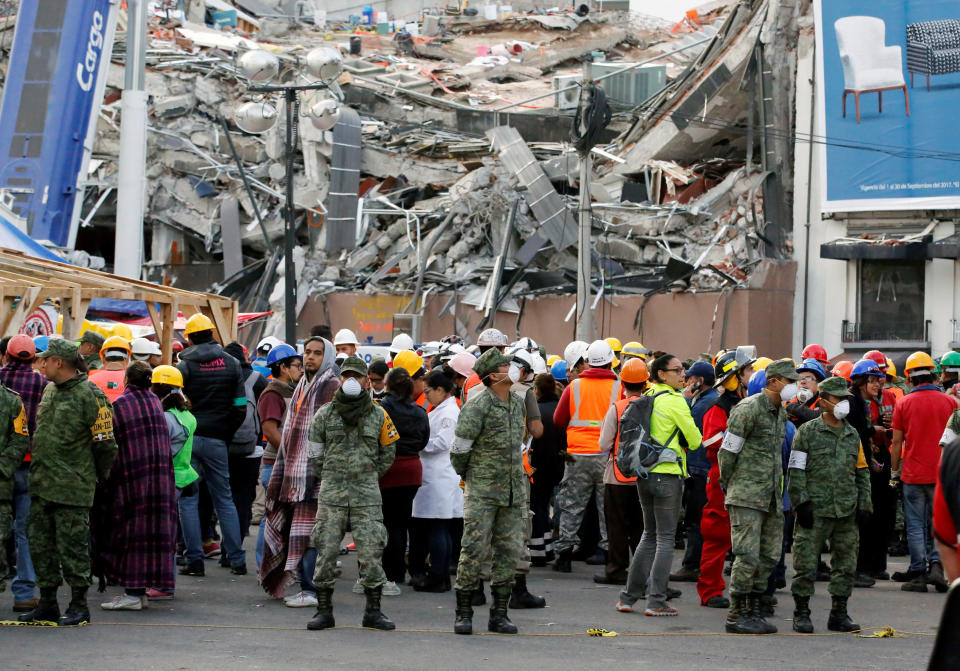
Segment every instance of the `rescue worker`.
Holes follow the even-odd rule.
[[[767,585],[768,577],[778,562],[782,546],[782,480],[781,448],[785,436],[787,416],[781,403],[795,397],[799,377],[791,359],[779,359],[765,368],[767,382],[763,392],[740,402],[731,412],[718,457],[720,484],[726,491],[726,503],[731,525],[731,542],[734,560],[731,570],[730,607],[726,624],[727,633],[752,634],[776,633],[776,627],[765,620],[761,614],[761,597]]]
[[[802,350],[800,360],[804,361],[808,359],[815,359],[826,371],[829,367],[829,359],[825,349],[822,345],[816,344],[809,344]]]
[[[553,544],[558,556],[554,564],[554,571],[571,572],[571,563],[574,547],[579,541],[579,531],[589,500],[593,498],[597,509],[600,532],[599,548],[603,556],[602,564],[606,564],[607,538],[605,517],[603,509],[603,474],[608,455],[599,445],[602,422],[608,410],[621,396],[621,388],[617,377],[612,370],[614,355],[610,346],[602,340],[592,342],[586,352],[586,359],[590,367],[582,372],[564,391],[554,415],[554,423],[560,430],[566,430],[568,461],[557,497],[557,506],[559,510],[559,539]]]
[[[360,343],[354,332],[348,329],[341,329],[335,334],[333,342],[337,354],[344,353],[350,356],[355,356]]]
[[[428,372],[423,364],[423,359],[415,352],[407,350],[397,353],[393,361],[393,368],[401,368],[407,371],[413,383],[414,389],[412,398],[416,404],[422,408],[425,412],[429,410],[429,403],[426,397],[425,391],[426,387],[425,382],[425,377]]]
[[[458,420],[450,458],[455,471],[465,480],[464,501],[464,530],[456,580],[456,617],[454,631],[458,634],[471,634],[473,613],[471,601],[480,581],[481,563],[489,551],[492,556],[491,587],[493,601],[487,630],[499,633],[517,633],[517,629],[507,616],[508,602],[511,596],[516,564],[523,552],[524,510],[528,504],[527,476],[523,468],[521,448],[526,424],[524,402],[509,390],[519,378],[519,368],[510,366],[510,360],[495,347],[489,349],[478,359],[474,369],[486,388],[485,392],[464,405]]]
[[[789,419],[797,427],[819,416],[821,411],[819,409],[818,383],[826,378],[826,372],[822,365],[814,359],[805,359],[796,370],[800,378],[798,384],[799,388],[796,398],[790,400],[785,406]]]
[[[130,342],[131,354],[131,360],[144,361],[148,363],[152,368],[160,365],[162,356],[162,351],[157,343],[146,338],[137,338]]]
[[[718,452],[726,430],[730,412],[747,394],[747,383],[744,367],[737,363],[735,351],[721,352],[716,359],[714,368],[715,386],[723,391],[711,407],[702,412],[702,423],[703,447],[710,464],[706,485],[707,501],[703,509],[701,524],[703,543],[697,589],[702,606],[714,608],[729,608],[730,602],[723,594],[725,583],[723,576],[724,564],[731,545],[730,530],[730,519],[724,503],[725,497],[719,478]]]
[[[23,402],[17,393],[0,383],[0,592],[5,590],[5,579],[8,572],[6,547],[13,530],[14,477],[30,447],[30,442],[27,417]]]
[[[940,360],[940,364],[942,372],[941,377],[941,385],[946,393],[957,398],[959,390],[957,384],[960,373],[960,352],[950,351],[943,355]]]
[[[802,633],[813,633],[809,603],[814,591],[819,552],[825,542],[829,541],[831,552],[831,569],[828,589],[833,599],[827,626],[830,631],[852,632],[860,628],[847,614],[847,603],[852,591],[856,574],[859,537],[858,521],[866,521],[872,511],[869,473],[858,432],[845,420],[853,397],[843,378],[831,377],[821,382],[818,402],[822,415],[802,425],[795,436],[789,461],[788,492],[796,517],[793,551],[795,574],[791,587],[794,599],[793,630]]]
[[[622,344],[620,340],[614,337],[608,337],[603,340],[611,347],[614,354],[614,359],[612,368],[615,372],[619,372],[620,364],[621,366],[620,355],[622,348]]]
[[[506,347],[508,341],[506,335],[494,328],[489,328],[481,332],[477,340],[477,348],[481,355],[491,349],[496,349],[502,353]],[[467,399],[467,393],[475,386],[481,384],[481,378],[475,373],[468,377],[462,388],[462,397],[465,402]]]
[[[374,402],[364,388],[367,384],[367,367],[359,357],[348,357],[341,368],[340,383],[332,401],[321,408],[313,418],[309,432],[308,455],[309,467],[320,483],[317,514],[313,532],[313,541],[318,553],[314,580],[317,590],[317,613],[306,627],[311,630],[327,629],[335,625],[332,609],[332,594],[336,579],[336,562],[344,534],[349,526],[356,544],[366,602],[362,626],[391,631],[396,627],[380,610],[383,584],[386,580],[381,560],[388,536],[382,522],[382,503],[378,482],[392,464],[399,435],[386,411]]]
[[[640,343],[636,341],[632,341],[624,344],[620,355],[621,363],[624,364],[631,358],[638,358],[645,361],[648,350]]]
[[[841,361],[836,364],[830,372],[832,376],[838,376],[850,381],[854,364],[850,361]]]
[[[884,386],[884,390],[889,390],[893,395],[895,402],[900,400],[906,392],[906,388],[905,381],[897,376],[897,368],[891,359],[887,358],[887,363],[886,367],[882,367],[886,373],[886,382]]]
[[[405,350],[414,350],[414,343],[412,337],[404,333],[400,333],[394,337],[388,350],[391,363],[396,356],[396,355]]]
[[[131,353],[130,343],[121,336],[112,336],[105,340],[99,353],[103,363],[102,369],[92,371],[88,374],[89,380],[97,386],[104,392],[111,403],[123,393],[125,386],[125,372]]]
[[[85,330],[81,336],[79,342],[79,352],[85,363],[89,371],[99,369],[103,366],[100,356],[100,350],[105,340],[104,336],[92,330]]]
[[[280,339],[274,336],[266,336],[259,341],[254,358],[251,363],[252,369],[257,371],[265,378],[270,378],[270,367],[268,360],[270,350],[284,343]]]
[[[32,441],[32,458],[29,484],[32,498],[28,534],[40,597],[36,608],[20,616],[19,621],[27,623],[55,622],[62,626],[74,626],[88,622],[90,617],[86,597],[91,578],[91,565],[89,549],[89,517],[97,481],[108,477],[117,452],[113,431],[113,413],[110,402],[100,388],[89,382],[76,346],[64,339],[53,339],[38,357],[45,360],[44,375],[51,383],[45,389],[38,411],[36,431]],[[61,569],[64,578],[71,588],[71,599],[65,615],[61,618],[56,593],[61,581]]]
[[[583,341],[573,341],[565,347],[563,358],[566,364],[566,376],[569,383],[574,380],[587,368],[586,355],[589,344]]]

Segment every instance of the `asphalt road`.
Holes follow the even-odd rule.
[[[465,671],[469,669],[610,669],[639,662],[646,668],[688,670],[761,669],[783,671],[795,669],[924,669],[946,595],[901,593],[899,583],[883,582],[873,588],[854,590],[849,612],[869,633],[886,625],[895,628],[897,637],[878,639],[826,632],[829,602],[825,583],[819,583],[811,603],[816,634],[803,636],[791,632],[792,600],[788,591],[780,591],[776,622],[782,634],[749,638],[722,633],[725,611],[700,607],[693,583],[674,584],[685,593],[673,602],[681,612],[676,618],[650,618],[640,614],[621,614],[614,610],[619,587],[595,585],[590,578],[595,568],[575,561],[572,574],[558,574],[549,569],[534,569],[529,581],[531,591],[547,596],[547,609],[510,612],[522,634],[515,636],[484,634],[469,637],[453,635],[454,594],[420,594],[406,588],[400,597],[384,597],[383,611],[398,624],[395,633],[359,629],[364,597],[349,591],[356,576],[354,555],[344,558],[344,573],[334,595],[335,629],[315,633],[304,629],[313,609],[290,609],[263,594],[253,574],[237,578],[208,559],[206,578],[180,577],[175,600],[156,602],[141,612],[108,612],[95,607],[121,591],[113,587],[103,596],[91,591],[92,624],[75,629],[0,627],[0,657],[4,669],[94,669],[101,671],[279,669],[396,669]],[[590,638],[585,630],[598,626],[618,633],[616,637]],[[0,597],[0,617],[13,617],[9,592]],[[477,608],[474,630],[485,631],[487,607]],[[891,559],[890,572],[906,568],[905,558]],[[66,589],[61,588],[61,604],[69,599]]]

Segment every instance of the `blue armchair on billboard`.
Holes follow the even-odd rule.
[[[906,29],[907,43],[907,69],[910,75],[912,89],[915,73],[926,75],[927,90],[930,90],[930,76],[960,72],[960,20],[947,19],[909,24]]]
[[[882,92],[893,90],[902,90],[905,98],[906,115],[910,116],[909,97],[903,73],[901,46],[885,46],[885,22],[880,18],[864,16],[849,16],[837,20],[834,24],[841,59],[844,78],[843,105],[843,117],[846,118],[846,102],[848,94],[853,94],[855,103],[857,124],[861,122],[860,95],[867,93],[878,93],[878,111],[882,114]]]

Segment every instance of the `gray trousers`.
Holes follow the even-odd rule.
[[[651,473],[647,479],[641,479],[637,482],[644,523],[644,530],[630,566],[625,589],[621,592],[620,601],[630,606],[646,595],[650,609],[666,605],[666,591],[673,557],[676,528],[682,502],[683,480],[679,475]]]

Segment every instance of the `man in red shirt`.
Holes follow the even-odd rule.
[[[892,478],[903,482],[903,494],[907,540],[910,554],[909,571],[894,574],[894,579],[904,581],[903,591],[927,592],[927,584],[933,584],[938,592],[946,592],[947,588],[940,556],[930,531],[932,522],[934,493],[941,453],[939,442],[949,418],[957,406],[954,400],[943,393],[936,383],[933,360],[924,352],[916,352],[907,359],[905,370],[914,389],[896,404],[892,424],[893,431],[891,464]]]
[[[934,533],[947,578],[952,581],[960,576],[960,557],[958,557],[958,535],[957,528],[960,524],[960,439],[955,439],[949,444],[944,446],[935,494],[933,508]]]

